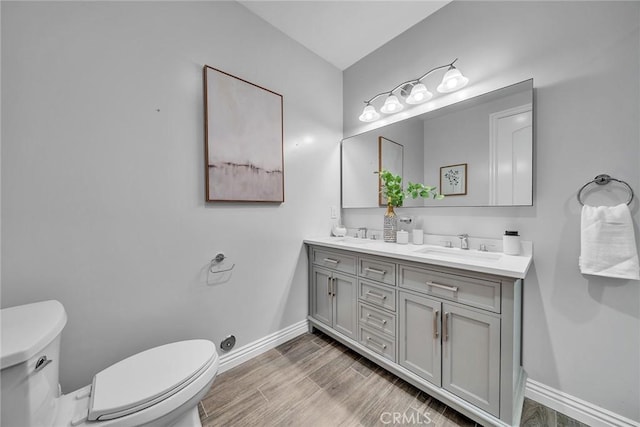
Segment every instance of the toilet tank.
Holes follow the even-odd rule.
[[[52,426],[56,413],[56,403],[60,393],[59,382],[60,335],[66,323],[66,313],[62,304],[54,300],[1,309],[0,314],[1,341],[0,348],[1,357],[0,362],[1,411],[0,426]]]

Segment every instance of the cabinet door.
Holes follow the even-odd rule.
[[[400,365],[410,370],[426,380],[441,387],[441,339],[439,326],[442,312],[440,302],[432,299],[401,292],[399,296],[399,360]]]
[[[357,301],[357,280],[353,277],[337,273],[333,273],[334,312],[333,327],[338,331],[348,337],[356,339]]]
[[[328,326],[332,326],[332,297],[330,291],[332,276],[330,271],[322,268],[313,267],[312,272],[312,282],[311,287],[312,293],[311,316],[315,319],[324,323]]]
[[[447,390],[494,415],[499,416],[500,355],[500,318],[480,312],[443,303],[444,316],[442,320],[443,368],[442,386]]]

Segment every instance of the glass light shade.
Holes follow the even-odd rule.
[[[407,97],[406,102],[413,105],[422,103],[426,102],[431,99],[433,95],[427,88],[424,84],[420,83],[414,85],[411,91],[409,96]]]
[[[385,101],[383,106],[382,106],[380,111],[385,114],[391,114],[396,113],[400,111],[404,108],[395,95],[389,95]]]
[[[376,120],[380,118],[380,115],[372,105],[368,104],[367,104],[363,110],[362,114],[359,116],[359,120],[365,122],[371,122]]]
[[[462,88],[467,85],[469,79],[463,76],[459,70],[452,66],[445,74],[441,83],[437,88],[437,91],[441,93],[447,93],[455,91]]]

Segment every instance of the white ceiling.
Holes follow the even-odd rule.
[[[343,70],[450,2],[429,0],[415,1],[389,1],[373,0],[347,1],[321,0],[277,1],[265,0],[238,1],[251,11],[339,69]]]

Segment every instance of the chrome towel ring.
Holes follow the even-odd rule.
[[[629,205],[633,199],[634,195],[633,189],[631,188],[629,184],[624,181],[614,178],[613,178],[606,174],[601,174],[596,176],[593,180],[588,182],[581,187],[577,194],[577,199],[581,206],[585,206],[581,198],[582,191],[591,184],[603,185],[607,184],[611,181],[615,181],[620,183],[626,186],[629,192],[629,197],[626,202],[627,205]]]

